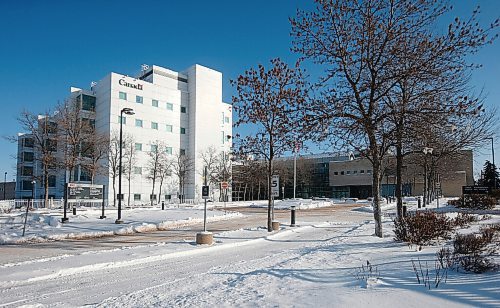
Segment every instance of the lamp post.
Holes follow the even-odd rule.
[[[123,119],[123,114],[131,115],[135,114],[132,108],[123,108],[120,112],[120,125],[119,146],[119,182],[118,203],[118,216],[115,222],[116,224],[120,224],[124,222],[121,219],[121,213],[122,193],[121,181],[122,173],[122,139],[123,131],[122,133]]]
[[[494,148],[494,139],[493,137],[489,137],[485,139],[489,139],[491,140],[491,144],[492,160],[493,165],[495,169],[494,171],[496,171],[495,159]],[[497,182],[496,177],[494,172],[494,189],[498,188],[497,187]]]
[[[4,190],[4,193],[3,200],[6,200],[6,182],[7,172],[5,172],[4,175],[4,186],[3,184],[4,188],[3,186]]]

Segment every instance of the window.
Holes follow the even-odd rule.
[[[88,182],[92,181],[92,178],[90,172],[82,168],[80,168],[80,181],[88,181]]]
[[[27,138],[23,140],[23,143],[24,147],[31,148],[35,147],[34,146],[34,140],[30,138]]]
[[[346,171],[346,174],[349,175],[352,173],[350,171]]]
[[[154,107],[158,107],[159,105],[159,104],[158,100],[153,99],[152,102],[152,106]]]
[[[56,176],[54,175],[49,175],[48,180],[48,186],[51,187],[56,187]]]
[[[367,170],[367,174],[371,174],[372,172],[372,170]]]
[[[173,126],[168,124],[166,126],[166,131],[168,132],[172,132],[173,130]]]
[[[88,128],[95,129],[95,120],[93,119],[86,118],[82,118],[82,121],[83,125],[87,127]]]
[[[151,128],[157,130],[158,130],[158,123],[154,122],[151,122]]]
[[[185,134],[186,133],[186,129],[182,127],[180,129],[180,134]]]
[[[23,155],[23,161],[26,162],[33,162],[34,158],[34,153],[32,152],[23,152],[22,157]]]
[[[151,144],[151,152],[156,153],[158,149],[158,146],[153,144],[152,146]]]
[[[222,138],[221,139],[223,145],[225,142],[225,136],[224,131],[221,131],[221,136]]]
[[[181,113],[186,113],[186,107],[182,106],[181,107],[180,111],[181,109]]]
[[[364,170],[360,170],[360,174],[364,174],[366,172]]]
[[[169,110],[173,110],[173,104],[172,103],[168,103],[167,101],[166,105],[166,109]]]
[[[53,122],[47,122],[47,132],[51,134],[53,134],[57,133],[57,129],[58,127],[57,123]]]
[[[346,173],[343,171],[341,171],[340,174],[343,175]]]
[[[96,97],[88,95],[82,94],[81,96],[82,110],[90,111],[94,112],[95,111],[96,103]]]
[[[124,124],[125,126],[126,122],[126,117],[124,117],[118,116],[118,123]]]
[[[357,174],[357,170],[355,170],[354,169],[353,174]]]
[[[142,104],[143,102],[143,97],[141,96],[136,96],[136,103]]]
[[[135,126],[138,127],[143,127],[143,121],[139,119],[136,119],[135,122]]]
[[[336,171],[335,170],[334,175],[338,175],[338,172]]]
[[[168,154],[172,154],[173,150],[172,152],[172,147],[166,147],[165,153],[166,152]]]
[[[134,174],[140,174],[138,175],[142,174],[142,167],[134,167]]]
[[[151,194],[150,196],[150,200],[151,200],[155,201],[156,199],[156,194]]]
[[[31,190],[33,189],[33,185],[30,180],[23,180],[22,182],[21,189],[24,190]]]
[[[123,92],[119,92],[119,99],[126,100],[127,100],[127,93]]]
[[[224,112],[222,112],[222,124],[224,124],[224,120],[225,116],[224,117]]]
[[[185,149],[180,149],[180,155],[185,155],[186,153]]]
[[[224,120],[225,123],[229,123],[229,117],[225,117]]]
[[[55,152],[57,151],[57,140],[53,139],[49,139],[45,140],[45,146],[48,151]]]
[[[171,195],[167,194],[166,196],[165,194],[165,200],[171,200]]]
[[[140,201],[141,199],[141,194],[134,194],[134,201]]]
[[[32,176],[33,174],[33,167],[29,166],[23,166],[22,169],[22,176]]]
[[[138,151],[142,151],[142,144],[140,143],[135,143],[135,150]]]

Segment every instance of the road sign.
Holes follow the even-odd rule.
[[[279,176],[277,175],[273,175],[271,179],[271,190],[272,196],[277,197],[279,196]]]
[[[224,189],[228,189],[229,185],[228,186],[228,182],[221,182],[221,188]]]
[[[209,197],[209,186],[205,185],[203,186],[202,187],[202,198],[204,199],[208,199]]]

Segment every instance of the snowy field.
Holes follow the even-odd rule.
[[[278,232],[269,234],[264,228],[252,228],[223,232],[215,235],[215,243],[211,246],[195,246],[192,240],[167,244],[163,243],[109,250],[89,251],[77,254],[70,251],[55,257],[35,259],[21,262],[5,263],[0,266],[0,307],[69,307],[80,306],[103,307],[399,307],[500,307],[500,274],[496,272],[481,274],[471,274],[449,270],[446,279],[437,287],[428,288],[418,283],[412,265],[412,260],[421,264],[425,273],[428,268],[431,282],[435,277],[435,252],[449,242],[443,241],[435,246],[425,247],[421,250],[393,241],[392,222],[387,214],[384,219],[384,238],[375,238],[372,213],[347,209],[328,216],[323,223],[301,220],[298,228],[284,227]],[[470,230],[477,230],[479,225],[500,221],[500,215],[491,215],[490,220],[473,223]],[[368,261],[372,270],[366,268]]]

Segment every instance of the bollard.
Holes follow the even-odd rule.
[[[422,201],[420,197],[419,196],[417,202],[418,200],[418,208],[421,208],[421,205]]]
[[[296,213],[295,210],[295,206],[291,206],[291,225],[289,226],[293,227],[297,226],[295,224],[295,216],[296,218],[295,213]]]
[[[73,215],[76,215],[76,206],[73,206]]]
[[[405,205],[404,204],[402,208],[403,212],[402,214],[404,218],[405,217],[407,216],[407,206]]]
[[[166,209],[165,208],[165,203],[166,202],[162,201],[162,210]]]

